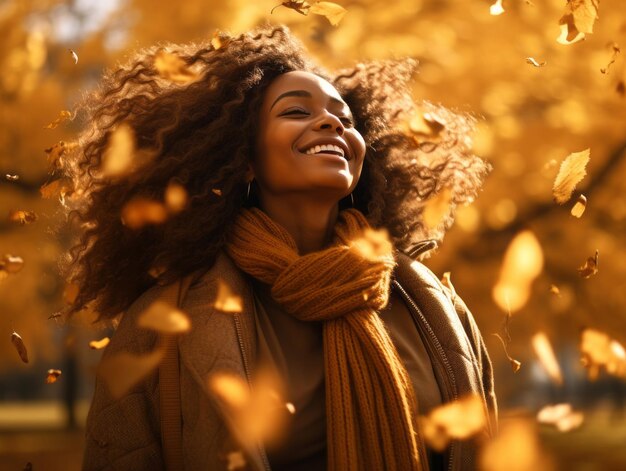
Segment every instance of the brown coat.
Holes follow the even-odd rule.
[[[255,363],[256,341],[251,285],[228,256],[221,254],[212,268],[191,287],[181,306],[193,322],[191,332],[179,338],[182,429],[185,470],[206,469],[214,470],[225,469],[224,445],[229,439],[227,418],[211,394],[206,391],[207,377],[216,372],[230,372],[248,379]],[[472,316],[461,300],[444,287],[429,269],[399,253],[394,283],[406,302],[416,322],[428,338],[427,344],[445,402],[470,392],[479,393],[495,422],[496,407],[491,366],[484,343]],[[158,376],[156,371],[119,400],[114,400],[101,380],[96,379],[96,389],[87,422],[86,445],[83,467],[86,471],[115,470],[164,470],[161,448]],[[136,317],[154,301],[164,295],[165,287],[154,287],[138,298],[124,316],[103,356],[126,351],[138,354],[154,350],[157,338],[152,331],[136,328]],[[218,278],[224,281],[243,298],[243,310],[241,314],[224,313],[213,308]],[[475,445],[469,442],[454,442],[448,455],[453,470],[475,469]],[[248,450],[250,464],[259,469],[269,469],[263,449]],[[493,432],[491,423],[487,434]]]

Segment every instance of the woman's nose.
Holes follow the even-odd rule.
[[[331,113],[327,113],[319,120],[318,127],[320,130],[333,129],[341,136],[344,133],[345,129],[342,122],[338,117]]]

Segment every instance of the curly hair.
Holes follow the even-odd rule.
[[[78,286],[79,295],[67,311],[70,315],[90,305],[102,319],[110,319],[127,309],[141,293],[156,283],[166,284],[194,271],[210,267],[227,240],[234,220],[246,201],[246,173],[250,159],[254,159],[259,110],[266,88],[278,75],[295,70],[312,72],[334,84],[352,110],[357,127],[368,144],[362,174],[354,193],[355,206],[364,213],[372,225],[386,228],[398,250],[406,250],[425,237],[440,238],[451,223],[454,206],[473,199],[489,166],[471,153],[469,138],[473,119],[425,102],[420,105],[446,124],[435,142],[418,142],[398,125],[415,107],[408,88],[418,65],[411,59],[371,62],[332,75],[311,61],[301,43],[284,27],[263,26],[237,37],[221,36],[221,44],[209,41],[184,45],[156,46],[136,53],[126,65],[106,74],[99,89],[86,96],[81,106],[87,121],[75,151],[61,161],[63,175],[74,182],[74,196],[66,202],[69,223],[76,223],[77,239],[62,265],[66,277]],[[127,226],[121,216],[124,206],[137,197],[163,201],[166,188],[173,182],[183,186],[189,196],[184,210],[167,218],[164,222],[136,228]],[[135,135],[136,161],[131,172],[116,178],[103,176],[102,167],[114,130],[127,125]],[[445,187],[452,191],[451,208],[443,223],[434,230],[425,226],[421,218],[425,201]],[[198,78],[184,85],[160,75],[155,61],[162,52],[176,55]]]

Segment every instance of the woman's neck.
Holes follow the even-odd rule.
[[[338,204],[336,203],[310,201],[309,199],[302,201],[301,199],[295,200],[276,199],[269,197],[261,201],[260,208],[272,219],[286,229],[293,238],[301,255],[320,250],[327,246],[332,239],[338,215]]]

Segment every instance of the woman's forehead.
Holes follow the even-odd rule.
[[[344,102],[341,96],[334,86],[324,79],[312,73],[303,71],[292,71],[283,74],[275,78],[268,88],[265,99],[265,104],[269,107],[283,94],[291,92],[303,91],[315,94],[320,93],[336,100]]]

